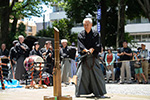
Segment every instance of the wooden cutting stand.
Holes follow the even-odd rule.
[[[72,100],[72,97],[68,96],[61,96],[61,70],[59,64],[60,63],[59,56],[59,31],[55,26],[54,28],[54,45],[55,49],[54,47],[55,53],[55,67],[53,73],[54,71],[53,77],[53,81],[54,87],[53,85],[54,90],[53,88],[54,92],[54,97],[44,96],[44,100]]]

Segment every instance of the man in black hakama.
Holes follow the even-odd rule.
[[[99,97],[104,96],[102,95],[106,94],[105,82],[104,78],[103,73],[100,66],[99,66],[98,53],[100,51],[100,47],[99,36],[98,32],[91,29],[92,27],[92,20],[89,18],[85,18],[83,22],[85,30],[78,34],[78,51],[81,55],[81,57],[77,71],[77,77],[76,94],[75,92],[76,97],[79,97],[81,95],[85,95],[93,93],[95,95],[93,96]],[[83,58],[82,59],[83,55],[87,54],[88,52],[89,54]]]
[[[68,84],[69,84],[69,77],[71,77],[71,61],[70,57],[69,53],[70,55],[69,49],[70,49],[68,45],[67,47],[67,40],[66,39],[62,39],[61,41],[62,47],[60,50],[60,54],[61,66],[61,78],[63,83]]]
[[[46,65],[46,72],[52,75],[54,64],[54,54],[52,50],[51,51],[52,45],[51,41],[46,41],[45,44],[45,48],[43,48],[39,51],[42,53],[43,60],[44,59],[47,64]]]
[[[9,53],[10,61],[11,61],[11,67],[13,68],[10,70],[10,73],[9,73],[9,79],[12,79],[15,78],[13,77],[13,72],[15,74],[15,71],[16,71],[16,57],[17,57],[16,55],[17,55],[16,49],[15,49],[15,46],[18,43],[18,40],[14,40],[13,43],[14,46],[13,47],[12,46]],[[13,71],[12,71],[13,70]]]
[[[76,76],[76,69],[77,71],[75,59],[76,55],[76,52],[77,48],[76,48],[74,43],[73,42],[71,47],[70,45],[69,55],[71,59],[71,77],[72,79],[75,74]]]
[[[15,77],[17,80],[21,80],[25,79],[26,71],[24,67],[23,63],[26,57],[27,57],[29,53],[28,50],[29,52],[29,48],[24,42],[23,44],[24,40],[24,38],[21,34],[19,37],[19,41],[16,45],[15,47],[17,54],[17,65],[16,70]]]

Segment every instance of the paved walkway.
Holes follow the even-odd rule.
[[[107,84],[106,86],[107,90],[107,94],[104,96],[108,96],[111,98],[109,99],[103,99],[106,100],[150,100],[150,85],[128,84],[121,85],[115,84]],[[53,94],[53,87],[49,87],[46,89],[27,89],[23,88],[13,89],[0,90],[0,100],[43,100],[43,97],[46,96],[52,96]],[[68,86],[66,87],[62,87],[62,94],[63,96],[70,95],[72,96],[73,100],[103,100],[102,98],[98,99],[94,98],[91,97],[91,95],[87,96],[83,96],[80,98],[75,98],[74,91],[75,93],[75,87],[73,86]]]

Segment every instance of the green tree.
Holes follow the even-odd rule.
[[[10,41],[9,42],[7,41],[11,39],[8,38],[9,32],[11,35],[12,33],[14,37],[16,33],[16,28],[18,20],[25,17],[32,16],[40,16],[41,14],[42,11],[43,13],[42,6],[38,6],[43,3],[48,4],[49,2],[53,2],[56,0],[22,0],[20,3],[20,0],[0,0],[0,23],[1,21],[0,26],[1,26],[0,29],[1,29],[0,32],[0,43],[4,42],[9,45]],[[9,19],[12,19],[13,21],[10,25],[9,23]]]
[[[145,14],[145,15],[149,20],[150,23],[150,0],[137,0],[137,1],[141,7]]]
[[[22,23],[20,23],[17,28],[16,31],[16,33],[14,34],[9,34],[9,44],[6,46],[11,47],[12,46],[12,42],[10,41],[14,41],[12,40],[18,39],[19,34],[20,35],[24,35],[22,36],[26,37],[26,32],[25,34],[26,29],[24,24]]]
[[[61,39],[65,38],[69,40],[71,40],[69,38],[71,34],[71,30],[74,25],[73,26],[73,21],[68,19],[60,19],[62,20],[54,21],[53,26],[58,28],[59,30],[60,36],[59,34],[60,38]]]
[[[102,12],[100,23],[101,21],[101,41],[103,46],[107,46],[107,44],[109,45],[113,42],[114,45],[115,44],[114,41],[111,40],[112,42],[110,42],[110,39],[109,39],[105,36],[110,36],[114,38],[115,40],[115,37],[117,29],[117,16],[116,18],[117,12],[116,8],[117,4],[117,0],[84,0],[80,1],[76,0],[68,0],[67,4],[65,8],[65,12],[66,11],[69,18],[74,20],[78,23],[81,23],[84,18],[85,18],[88,13],[89,13],[93,16],[95,17],[93,20],[95,24],[96,21],[96,14],[93,12],[97,11],[98,4],[99,5],[101,5],[101,14]],[[112,22],[114,23],[111,23]],[[110,30],[107,30],[108,29]]]
[[[69,18],[74,20],[78,23],[81,23],[82,21],[86,16],[89,12],[92,16],[95,16],[94,11],[97,11],[97,5],[101,4],[101,10],[102,14],[101,17],[101,41],[103,46],[112,46],[116,47],[116,41],[118,42],[118,46],[121,46],[123,40],[127,38],[125,38],[125,35],[126,37],[124,28],[127,19],[131,19],[131,20],[140,16],[145,16],[138,3],[137,0],[79,0],[66,0],[67,4],[65,6],[65,11],[66,11]],[[116,37],[117,34],[118,40]],[[96,21],[95,18],[94,21]],[[144,0],[146,1],[148,0]],[[117,40],[115,41],[113,40]]]
[[[54,38],[54,29],[49,27],[47,29],[43,29],[38,32],[37,32],[36,36],[47,37]]]
[[[17,29],[15,36],[15,40],[16,38],[17,40],[19,35],[23,35],[25,37],[28,35],[25,33],[26,29],[25,25],[22,23],[20,23],[18,28]]]
[[[62,20],[58,20],[54,21],[52,25],[55,27],[57,27],[59,30],[59,34],[60,32],[59,37],[61,39],[66,39],[70,42],[68,42],[70,46],[72,42],[75,42],[77,45],[77,33],[71,33],[71,30],[74,25],[73,26],[73,21],[68,19],[60,19]],[[53,32],[54,29],[49,27],[46,29],[40,30],[37,34],[36,36],[40,36],[54,38],[54,30]]]

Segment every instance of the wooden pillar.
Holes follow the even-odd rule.
[[[60,63],[60,59],[59,54],[60,56],[59,51],[59,31],[55,26],[54,29],[54,44],[55,58],[55,63],[54,67],[55,67],[53,71],[53,86],[54,90],[53,88],[54,92],[54,95],[53,93],[54,97],[44,96],[44,100],[72,100],[72,97],[68,96],[61,96],[61,70],[59,65]]]
[[[60,61],[59,54],[59,31],[55,26],[54,29],[54,44],[55,58],[55,71],[53,75],[53,80],[54,88],[53,86],[54,90],[54,96],[61,96],[61,70],[59,65]]]

